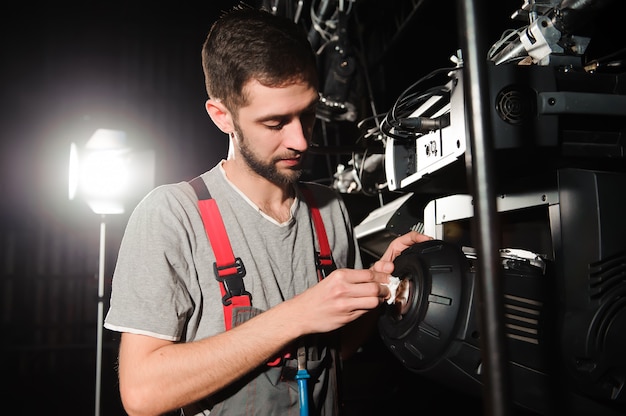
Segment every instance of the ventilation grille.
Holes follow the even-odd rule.
[[[542,306],[542,302],[536,300],[507,294],[505,298],[504,306],[505,310],[505,319],[506,333],[507,337],[532,344],[539,344],[538,330]]]
[[[598,304],[592,324],[588,332],[590,345],[594,346],[596,351],[603,352],[611,342],[617,339],[623,339],[623,334],[620,324],[626,322],[626,276],[626,253],[621,253],[590,265],[589,272],[589,289],[590,299]]]
[[[626,287],[626,253],[621,253],[590,265],[589,272],[589,293],[591,299],[598,299],[607,297],[613,297],[612,293],[625,291]]]
[[[526,87],[521,88],[515,87],[507,87],[500,91],[496,98],[495,109],[500,118],[507,123],[514,125],[519,125],[533,118],[536,112],[536,97],[533,91]]]

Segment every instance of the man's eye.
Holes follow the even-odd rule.
[[[279,124],[267,125],[265,126],[271,130],[279,130],[283,128],[284,124],[285,123],[277,123]]]
[[[265,126],[271,130],[279,130],[283,128],[287,123],[287,120],[283,119],[272,119],[270,120],[266,120]]]

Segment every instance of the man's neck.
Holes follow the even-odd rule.
[[[222,165],[229,181],[241,191],[247,197],[265,214],[273,218],[280,223],[287,221],[291,216],[291,208],[293,204],[295,194],[294,189],[292,184],[278,185],[260,176],[253,172],[247,167],[240,167],[231,160],[225,160]]]

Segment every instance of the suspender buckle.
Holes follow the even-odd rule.
[[[327,277],[331,273],[336,270],[336,266],[332,257],[332,255],[322,256],[318,251],[315,254],[316,267],[318,271],[318,275],[320,276],[320,280]]]
[[[291,353],[288,352],[283,355],[280,355],[276,357],[270,361],[268,361],[266,365],[270,367],[276,367],[281,366],[284,362],[286,360],[291,358]]]
[[[245,286],[243,281],[246,271],[242,261],[238,256],[234,263],[224,266],[218,266],[216,261],[214,264],[214,272],[217,280],[222,283],[225,291],[225,294],[222,299],[223,305],[227,306],[231,304],[231,298],[234,296],[243,296],[245,295],[251,297],[251,294],[245,290]]]

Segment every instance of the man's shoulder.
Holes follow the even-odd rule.
[[[303,181],[298,183],[302,192],[305,188],[309,191],[318,207],[322,208],[326,206],[332,206],[342,202],[341,198],[339,194],[335,189],[323,184],[312,182]]]
[[[302,188],[308,188],[313,192],[317,194],[324,195],[324,194],[338,196],[336,190],[327,185],[316,182],[310,181],[301,181],[297,184]]]
[[[187,207],[195,206],[197,199],[191,186],[185,181],[174,183],[160,184],[154,188],[146,195],[142,199],[136,206],[134,211],[141,212],[157,212],[175,210],[175,206],[184,209]]]

